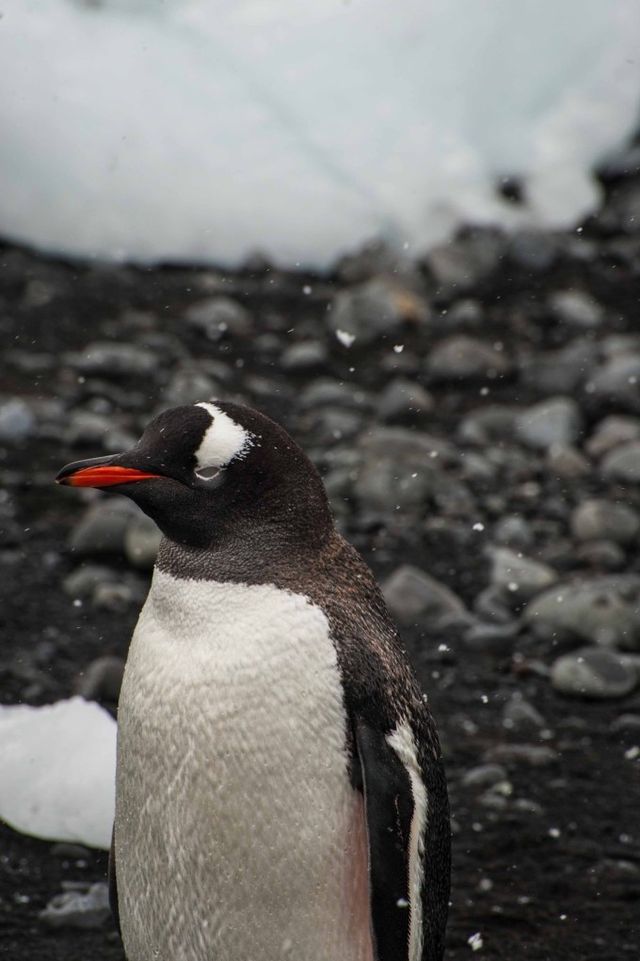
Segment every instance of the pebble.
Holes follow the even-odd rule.
[[[599,570],[612,571],[620,570],[626,563],[625,551],[616,543],[610,540],[590,540],[579,544],[574,555],[575,559],[580,563],[589,565]]]
[[[32,433],[36,424],[35,416],[27,403],[19,397],[0,399],[0,443],[15,444],[27,439]]]
[[[147,348],[138,347],[130,343],[104,342],[94,342],[86,347],[82,352],[65,354],[65,359],[70,365],[82,373],[88,375],[98,375],[108,380],[139,376],[143,377],[154,373],[158,366],[158,357]]]
[[[585,338],[578,338],[559,350],[525,354],[520,363],[520,378],[523,384],[539,392],[551,395],[575,390],[583,383],[595,366],[597,355],[597,348],[594,342]]]
[[[519,441],[536,450],[545,450],[556,444],[565,447],[573,445],[579,437],[581,428],[581,416],[576,402],[566,397],[555,397],[533,405],[520,413],[515,420],[515,435]]]
[[[331,309],[327,314],[327,323],[333,334],[340,332],[350,335],[356,348],[369,345],[383,338],[400,336],[408,324],[421,325],[429,321],[430,313],[427,302],[412,290],[384,277],[378,277],[356,286],[340,291],[334,298]]]
[[[418,383],[404,378],[398,377],[391,381],[382,392],[377,405],[378,414],[381,420],[388,423],[412,424],[424,421],[424,415],[433,411],[434,407],[433,396]]]
[[[464,787],[484,788],[490,787],[507,779],[507,771],[502,765],[496,764],[482,764],[474,767],[466,771],[463,776],[461,782]]]
[[[637,512],[624,504],[602,499],[593,498],[584,501],[573,510],[570,519],[570,525],[573,536],[582,541],[591,540],[610,540],[623,545],[631,543],[636,540],[640,527],[640,517]]]
[[[374,511],[414,511],[423,507],[428,495],[434,491],[438,464],[452,452],[449,444],[419,432],[397,427],[382,427],[373,429],[360,438],[358,446],[361,454],[361,461],[353,487],[355,496],[363,509]]]
[[[68,927],[86,930],[101,928],[108,922],[111,916],[107,883],[99,882],[90,886],[88,890],[68,891],[55,895],[49,902],[44,910],[40,912],[39,917],[46,924],[55,928]]]
[[[549,638],[566,635],[594,643],[632,650],[640,647],[640,616],[638,612],[638,600],[640,596],[640,576],[623,574],[596,577],[554,587],[535,598],[527,606],[524,612],[524,618],[538,636]]]
[[[551,670],[551,682],[554,689],[564,694],[599,699],[619,698],[625,696],[633,690],[638,682],[638,671],[627,663],[623,657],[613,651],[597,647],[587,647],[559,658],[553,664]]]
[[[119,500],[98,501],[87,510],[72,530],[69,543],[72,551],[79,555],[92,555],[124,553],[126,531],[138,510],[133,504],[123,499]]]
[[[524,763],[536,768],[551,764],[559,759],[558,753],[550,747],[527,744],[499,744],[485,751],[484,758],[487,762],[508,765],[512,763]]]
[[[593,433],[585,445],[585,449],[590,456],[600,458],[615,448],[630,441],[640,440],[640,419],[621,415],[611,415],[598,422]]]
[[[280,359],[282,368],[293,373],[315,371],[322,369],[327,365],[328,357],[328,350],[323,342],[315,340],[309,340],[289,345],[283,352]]]
[[[134,567],[145,570],[151,570],[154,565],[162,537],[162,534],[152,519],[140,512],[136,517],[132,518],[126,529],[124,540],[124,552],[129,563]]]
[[[403,624],[412,624],[418,622],[435,630],[455,625],[468,623],[469,615],[462,600],[448,587],[425,572],[411,565],[405,564],[396,569],[384,583],[382,589],[385,600],[392,614]]]
[[[184,313],[184,318],[187,323],[203,331],[210,340],[216,341],[222,338],[227,332],[235,336],[242,337],[249,336],[253,330],[253,321],[250,313],[244,306],[234,299],[224,296],[215,296],[191,304]]]
[[[558,574],[550,567],[523,555],[506,547],[497,547],[490,549],[490,556],[492,560],[491,583],[507,596],[512,596],[520,600],[528,600],[558,581]]]
[[[477,408],[462,418],[458,426],[458,438],[461,442],[476,444],[482,446],[512,440],[515,419],[518,413],[518,408],[505,405],[490,404],[481,408]]]
[[[617,447],[605,456],[601,464],[601,473],[605,479],[617,481],[624,483],[635,484],[640,483],[640,441],[635,441]]]
[[[190,405],[209,400],[220,395],[221,391],[215,380],[196,365],[187,365],[175,371],[163,393],[162,403],[163,407]]]
[[[528,702],[520,691],[514,691],[504,708],[502,714],[502,721],[505,728],[516,731],[537,730],[545,726],[545,721],[542,715],[533,705]]]
[[[475,228],[449,242],[432,247],[425,256],[424,263],[434,282],[440,297],[452,297],[471,290],[496,269],[505,253],[505,239],[499,231],[489,228]]]
[[[616,355],[595,371],[586,384],[586,390],[591,397],[598,399],[607,404],[614,404],[632,412],[640,412],[640,354]]]
[[[508,374],[511,369],[511,363],[504,351],[476,338],[464,335],[455,335],[439,342],[433,347],[427,359],[426,369],[433,383],[449,381],[472,381],[482,379],[494,379]]]
[[[77,676],[74,687],[75,693],[81,696],[86,700],[100,701],[105,700],[116,703],[118,699],[124,670],[124,659],[114,656],[104,656],[93,660],[83,672]]]
[[[115,572],[110,568],[89,563],[84,563],[63,579],[63,589],[71,598],[82,598],[91,597],[98,586],[111,582],[115,579]]]
[[[570,325],[587,329],[599,327],[605,316],[603,306],[588,294],[579,290],[570,289],[556,292],[549,297],[549,308],[554,317],[559,321]]]
[[[574,447],[554,443],[548,448],[546,456],[546,465],[551,476],[567,480],[576,480],[585,476],[591,472],[591,463]]]

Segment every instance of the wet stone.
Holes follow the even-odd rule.
[[[109,904],[108,887],[106,883],[100,882],[90,886],[87,891],[67,891],[53,897],[44,910],[40,912],[40,919],[46,924],[54,928],[67,927],[82,929],[91,929],[100,928],[110,920],[111,914]]]
[[[527,606],[524,613],[525,622],[530,625],[536,635],[547,639],[560,636],[568,636],[599,644],[633,650],[640,646],[640,615],[638,611],[638,600],[640,596],[640,576],[623,574],[596,577],[554,587],[535,598]]]
[[[464,787],[483,788],[490,787],[498,783],[507,779],[507,771],[502,765],[496,764],[482,764],[465,771],[461,782]]]
[[[128,561],[135,567],[146,570],[152,569],[158,552],[162,535],[154,521],[145,514],[139,513],[127,526],[124,539],[124,551]]]
[[[403,378],[396,378],[389,383],[383,391],[378,403],[378,413],[381,419],[388,423],[418,423],[423,420],[425,414],[431,412],[434,407],[434,402],[432,397],[419,383]]]
[[[75,693],[88,700],[117,702],[119,695],[124,669],[124,659],[114,656],[103,656],[91,662],[81,675],[77,677],[74,685]]]
[[[468,621],[469,615],[461,599],[445,585],[418,568],[408,565],[402,565],[382,585],[383,594],[391,612],[401,623],[410,624],[418,621],[435,629],[455,624],[462,624]]]
[[[250,313],[244,306],[232,298],[224,296],[215,296],[195,303],[188,307],[184,314],[184,318],[187,323],[204,332],[208,339],[216,341],[229,334],[240,337],[247,336],[253,331],[253,321]]]
[[[86,347],[84,351],[66,355],[67,362],[82,373],[88,375],[98,375],[107,379],[117,379],[134,376],[143,376],[151,374],[158,368],[158,358],[147,348],[136,347],[137,345],[112,342],[95,342]]]
[[[511,696],[504,708],[502,714],[503,726],[509,730],[517,731],[536,730],[545,726],[545,720],[539,711],[525,699],[521,692],[516,691]]]
[[[326,346],[320,341],[309,340],[289,345],[281,355],[280,362],[283,369],[292,372],[306,372],[321,369],[326,365],[328,358],[328,352]]]
[[[554,570],[548,566],[505,547],[491,549],[490,554],[492,561],[491,583],[507,596],[511,595],[519,599],[529,599],[547,588],[557,581],[558,576]]]
[[[599,327],[604,318],[604,309],[594,298],[582,291],[570,289],[556,292],[549,299],[549,308],[554,317],[558,320],[569,325],[581,328],[588,329]]]
[[[19,443],[31,435],[36,425],[36,419],[28,404],[18,397],[0,399],[0,442],[10,444]]]
[[[335,297],[331,309],[327,314],[327,324],[334,334],[341,332],[350,335],[356,348],[368,345],[385,337],[394,337],[402,333],[406,325],[427,323],[430,313],[427,302],[412,290],[383,277],[378,277],[357,286],[339,292]]]
[[[615,404],[633,412],[640,412],[640,354],[633,354],[613,357],[593,373],[586,386],[589,395],[607,404]]]
[[[426,368],[432,382],[457,381],[470,381],[497,378],[511,372],[511,362],[503,351],[484,341],[464,335],[455,335],[437,343],[430,352],[427,361]]]
[[[603,699],[624,697],[634,689],[638,682],[638,671],[626,662],[624,658],[615,652],[597,647],[588,647],[564,656],[555,661],[551,669],[551,682],[555,690],[568,695]]]
[[[624,504],[596,498],[586,500],[576,507],[571,516],[570,523],[572,533],[578,540],[611,540],[620,544],[628,544],[635,540],[640,530],[640,517],[637,512]]]
[[[515,434],[519,441],[536,450],[545,450],[556,444],[566,447],[573,445],[580,435],[581,417],[576,402],[566,397],[556,397],[541,402],[530,407],[519,414],[515,421]]]
[[[606,479],[633,484],[640,483],[640,440],[617,447],[604,457],[601,466],[601,473]]]
[[[590,456],[599,458],[620,445],[636,440],[640,440],[640,419],[619,415],[611,415],[598,422],[594,431],[584,447]]]
[[[80,555],[124,553],[124,549],[126,532],[132,518],[138,511],[135,507],[125,500],[98,502],[89,508],[73,529],[70,538],[71,550]]]

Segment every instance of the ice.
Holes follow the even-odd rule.
[[[144,262],[163,260],[236,264],[259,250],[283,265],[328,266],[341,254],[375,237],[415,251],[444,238],[460,220],[569,226],[594,206],[598,193],[588,172],[594,160],[629,134],[637,122],[640,85],[640,4],[635,0],[517,0],[402,0],[325,0],[310,5],[294,0],[47,0],[3,0],[0,24],[0,233],[9,238],[67,254]],[[522,209],[496,197],[495,182],[505,174],[526,177],[527,206]]]
[[[98,704],[75,697],[46,707],[16,706],[0,706],[0,817],[17,830],[43,839],[76,842],[99,848],[109,848],[114,812],[116,742],[116,722]]]

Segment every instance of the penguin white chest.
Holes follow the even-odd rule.
[[[336,655],[324,613],[304,598],[272,587],[180,580],[156,570],[150,594],[133,637],[120,700],[116,816],[116,861],[122,932],[129,961],[363,961],[371,961],[366,868],[366,842],[361,798],[350,786],[346,748],[346,717]]]

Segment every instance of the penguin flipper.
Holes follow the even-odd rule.
[[[112,829],[112,838],[108,862],[108,881],[109,901],[112,914],[118,931],[121,936],[121,930],[119,914],[117,890],[116,863],[115,854],[114,831]]]
[[[410,916],[409,865],[410,836],[413,808],[410,778],[403,764],[382,733],[364,722],[358,721],[355,726],[355,737],[363,788],[368,847],[371,920],[375,961],[408,961]],[[407,946],[402,954],[397,953],[399,946]]]

